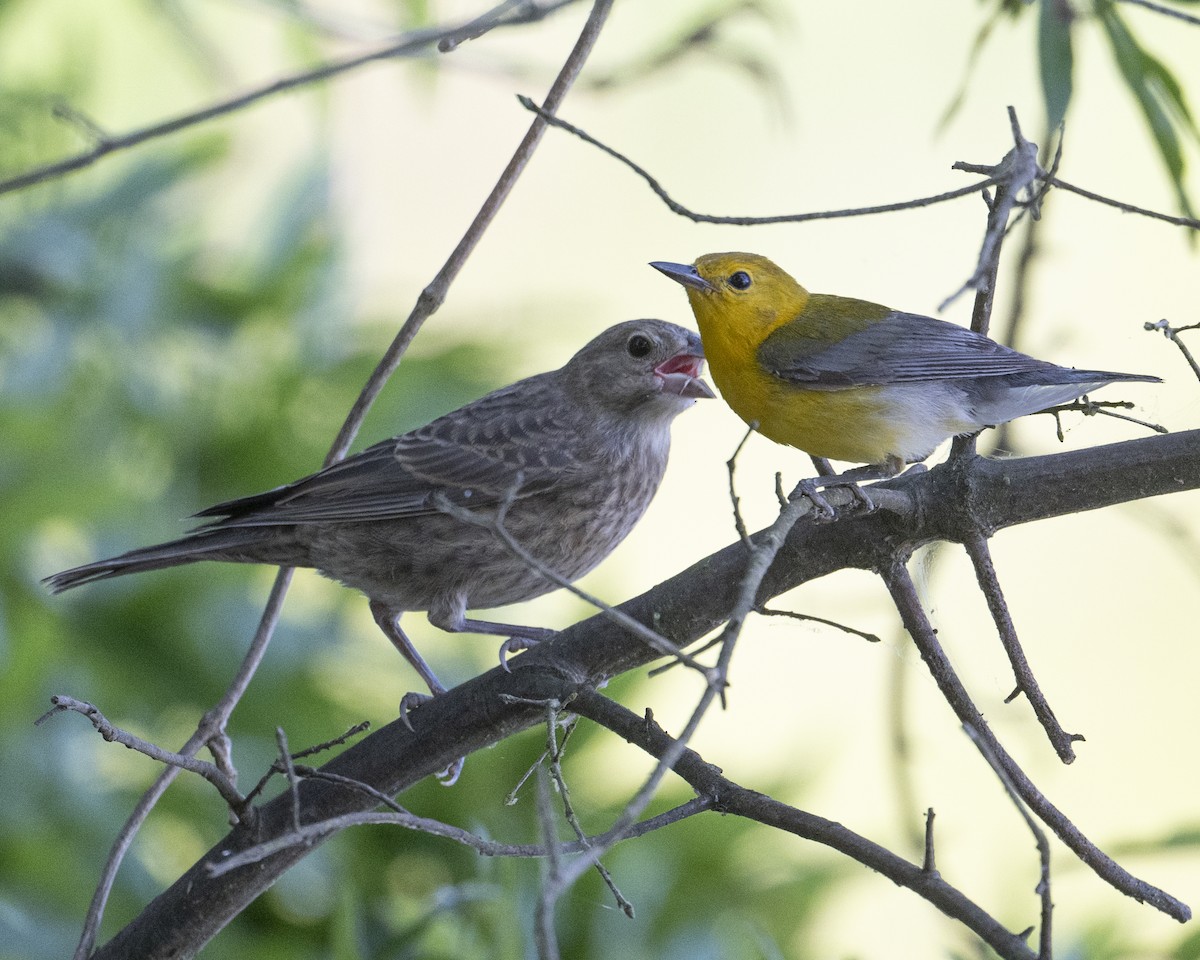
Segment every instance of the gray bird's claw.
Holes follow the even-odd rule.
[[[414,692],[409,692],[404,695],[401,700],[399,706],[399,718],[410,731],[414,729],[408,716],[409,712],[422,704],[434,699],[431,695]]]
[[[511,672],[507,660],[509,655],[533,648],[538,645],[541,641],[533,638],[521,636],[513,636],[508,639],[500,646],[499,653],[500,666],[507,672]]]
[[[453,786],[457,781],[463,769],[465,762],[465,757],[459,757],[445,768],[434,775],[442,786],[447,787]]]

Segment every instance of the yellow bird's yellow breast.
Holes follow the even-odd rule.
[[[776,442],[789,445],[816,456],[855,463],[882,463],[893,457],[909,462],[925,459],[945,437],[977,428],[963,406],[963,398],[949,385],[934,383],[916,383],[814,390],[801,387],[766,372],[757,361],[757,345],[737,336],[708,336],[700,325],[711,375],[729,406],[747,423],[757,423],[759,433]]]

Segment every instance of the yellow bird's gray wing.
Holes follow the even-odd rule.
[[[1014,386],[1105,383],[1120,380],[1158,380],[1147,376],[1067,368],[1030,357],[961,326],[922,315],[894,312],[832,344],[800,335],[793,329],[782,327],[766,339],[757,353],[761,364],[772,375],[810,389],[840,389],[848,387],[943,381],[965,381],[1004,377]]]

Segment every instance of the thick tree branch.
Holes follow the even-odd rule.
[[[1200,430],[1039,457],[997,461],[972,456],[928,472],[887,480],[885,488],[900,488],[915,500],[915,508],[908,515],[881,511],[821,525],[802,520],[792,531],[763,582],[758,603],[806,582],[845,568],[877,569],[900,555],[937,540],[961,541],[978,533],[1200,487]],[[450,761],[543,721],[544,709],[501,697],[540,701],[563,696],[563,684],[590,685],[653,661],[659,655],[602,614],[574,626],[513,661],[511,675],[497,667],[411,712],[413,731],[397,720],[345,750],[322,769],[393,795],[446,766]],[[97,954],[97,958],[178,956],[180,944],[211,936],[312,848],[290,848],[216,881],[207,869],[237,852],[291,830],[293,802],[287,792],[262,806],[253,829],[235,829]],[[619,608],[682,646],[698,640],[723,622],[734,605],[749,555],[740,540]],[[308,823],[374,808],[376,801],[359,790],[305,779],[299,786],[302,822]],[[1190,916],[1189,908],[1163,893],[1154,905],[1179,920]]]

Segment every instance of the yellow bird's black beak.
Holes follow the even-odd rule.
[[[695,266],[663,261],[655,261],[648,264],[668,277],[686,287],[708,292],[716,289],[713,285],[699,274]]]

